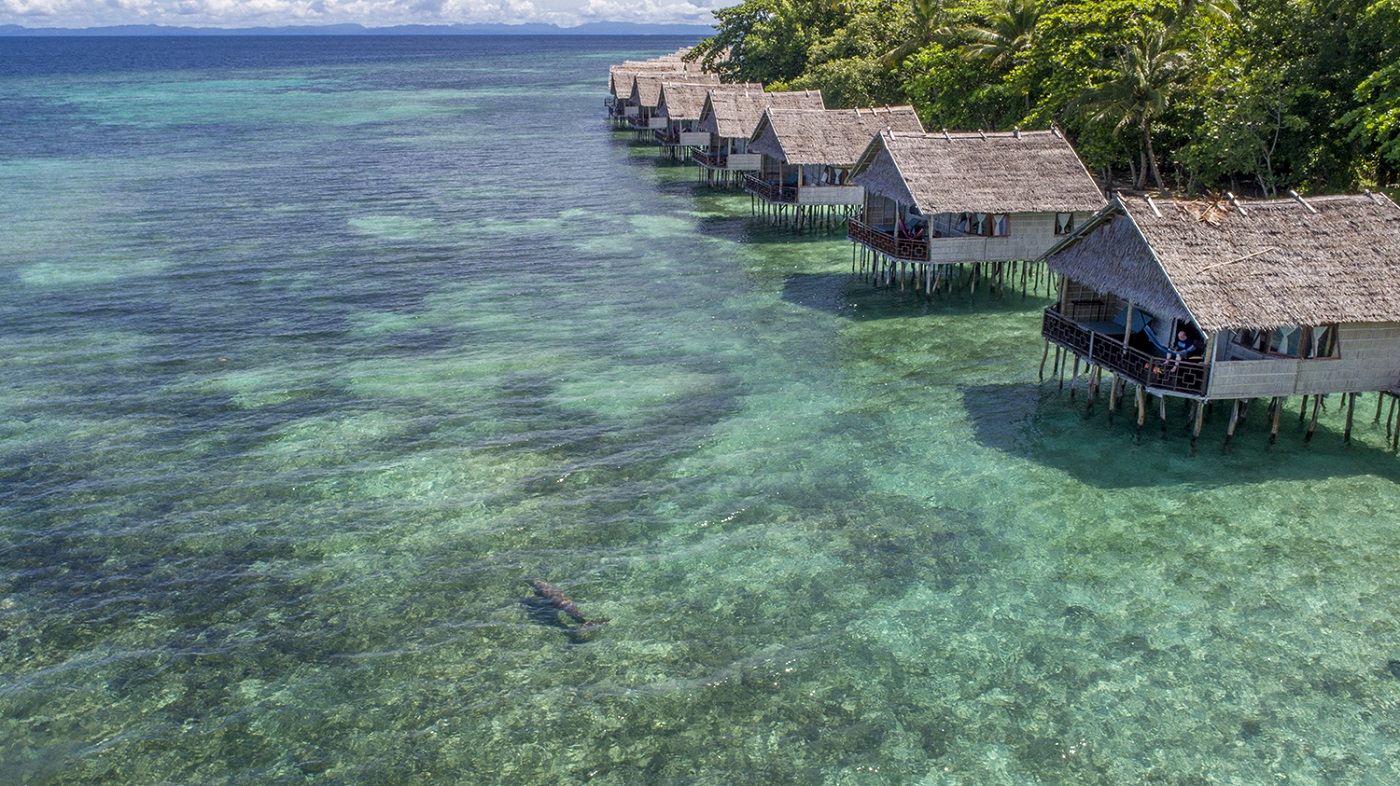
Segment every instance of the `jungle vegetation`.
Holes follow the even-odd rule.
[[[1085,164],[1111,187],[1192,193],[1229,189],[1236,193],[1275,196],[1293,189],[1307,193],[1347,191],[1391,185],[1400,171],[1400,0],[748,0],[715,12],[717,32],[692,53],[730,81],[764,82],[771,89],[821,89],[829,107],[914,104],[929,130],[1005,130],[1059,126],[1074,143]]]

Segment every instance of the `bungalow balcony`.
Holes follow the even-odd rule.
[[[706,132],[686,131],[677,130],[673,127],[654,130],[655,141],[659,144],[667,146],[673,146],[690,147],[708,145],[710,135]]]
[[[752,193],[763,198],[770,203],[796,204],[798,195],[798,188],[795,184],[791,185],[768,181],[754,175],[745,175],[744,187]]]
[[[1044,314],[1042,334],[1046,339],[1073,353],[1090,364],[1098,365],[1144,386],[1154,392],[1204,399],[1209,381],[1209,366],[1204,362],[1182,359],[1168,359],[1160,351],[1148,351],[1123,342],[1123,327],[1109,320],[1101,308],[1096,313],[1092,304],[1076,304],[1076,315],[1099,319],[1093,322],[1080,322],[1062,315],[1057,304],[1047,308]],[[1116,335],[1105,331],[1116,327]]]
[[[736,171],[751,171],[760,169],[762,156],[758,154],[750,154],[730,153],[724,150],[717,151],[695,149],[692,153],[692,158],[701,166],[713,170]]]
[[[728,155],[726,151],[718,150],[704,150],[697,148],[692,151],[692,158],[698,164],[704,167],[712,169],[723,169],[726,167]]]
[[[924,262],[930,260],[928,238],[911,238],[899,237],[894,226],[873,226],[853,218],[848,222],[848,238],[875,251],[896,259]]]

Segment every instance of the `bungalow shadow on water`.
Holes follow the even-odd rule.
[[[1168,401],[1165,430],[1155,413],[1139,431],[1131,407],[1109,415],[1105,387],[1091,405],[1082,381],[1072,399],[1067,379],[1064,389],[1048,377],[1043,383],[1007,383],[963,388],[961,393],[974,438],[981,445],[1067,473],[1082,483],[1100,488],[1181,487],[1211,488],[1271,481],[1304,481],[1368,475],[1400,478],[1400,459],[1390,450],[1384,424],[1374,420],[1374,395],[1359,400],[1353,440],[1344,442],[1341,426],[1345,411],[1338,396],[1330,396],[1312,441],[1306,441],[1313,401],[1310,397],[1306,418],[1299,420],[1298,397],[1284,403],[1278,440],[1271,446],[1267,399],[1254,401],[1229,444],[1225,439],[1231,410],[1222,405],[1207,414],[1201,440],[1192,448],[1193,419],[1186,401]]]

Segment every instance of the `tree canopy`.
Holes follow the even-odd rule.
[[[1004,130],[1057,123],[1070,136],[1086,165],[1117,186],[1188,192],[1217,189],[1259,193],[1341,191],[1390,185],[1400,172],[1400,0],[749,0],[716,12],[718,31],[694,52],[730,80],[762,81],[773,89],[820,88],[831,108],[913,103],[929,128]]]

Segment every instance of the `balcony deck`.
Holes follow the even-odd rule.
[[[747,190],[771,203],[793,204],[797,202],[798,190],[796,186],[792,186],[769,182],[753,175],[745,175],[744,186]]]
[[[722,169],[726,168],[728,155],[724,152],[695,149],[692,152],[692,157],[695,162],[701,166],[711,169]]]
[[[1072,352],[1089,363],[1100,366],[1128,379],[1138,382],[1154,392],[1204,399],[1209,378],[1209,367],[1203,362],[1184,360],[1172,360],[1126,345],[1121,338],[1095,331],[1060,314],[1056,306],[1050,306],[1044,313],[1042,335],[1048,340]]]
[[[855,219],[850,219],[848,227],[848,238],[875,251],[896,259],[924,262],[929,261],[929,243],[927,239],[900,238],[888,232]]]

